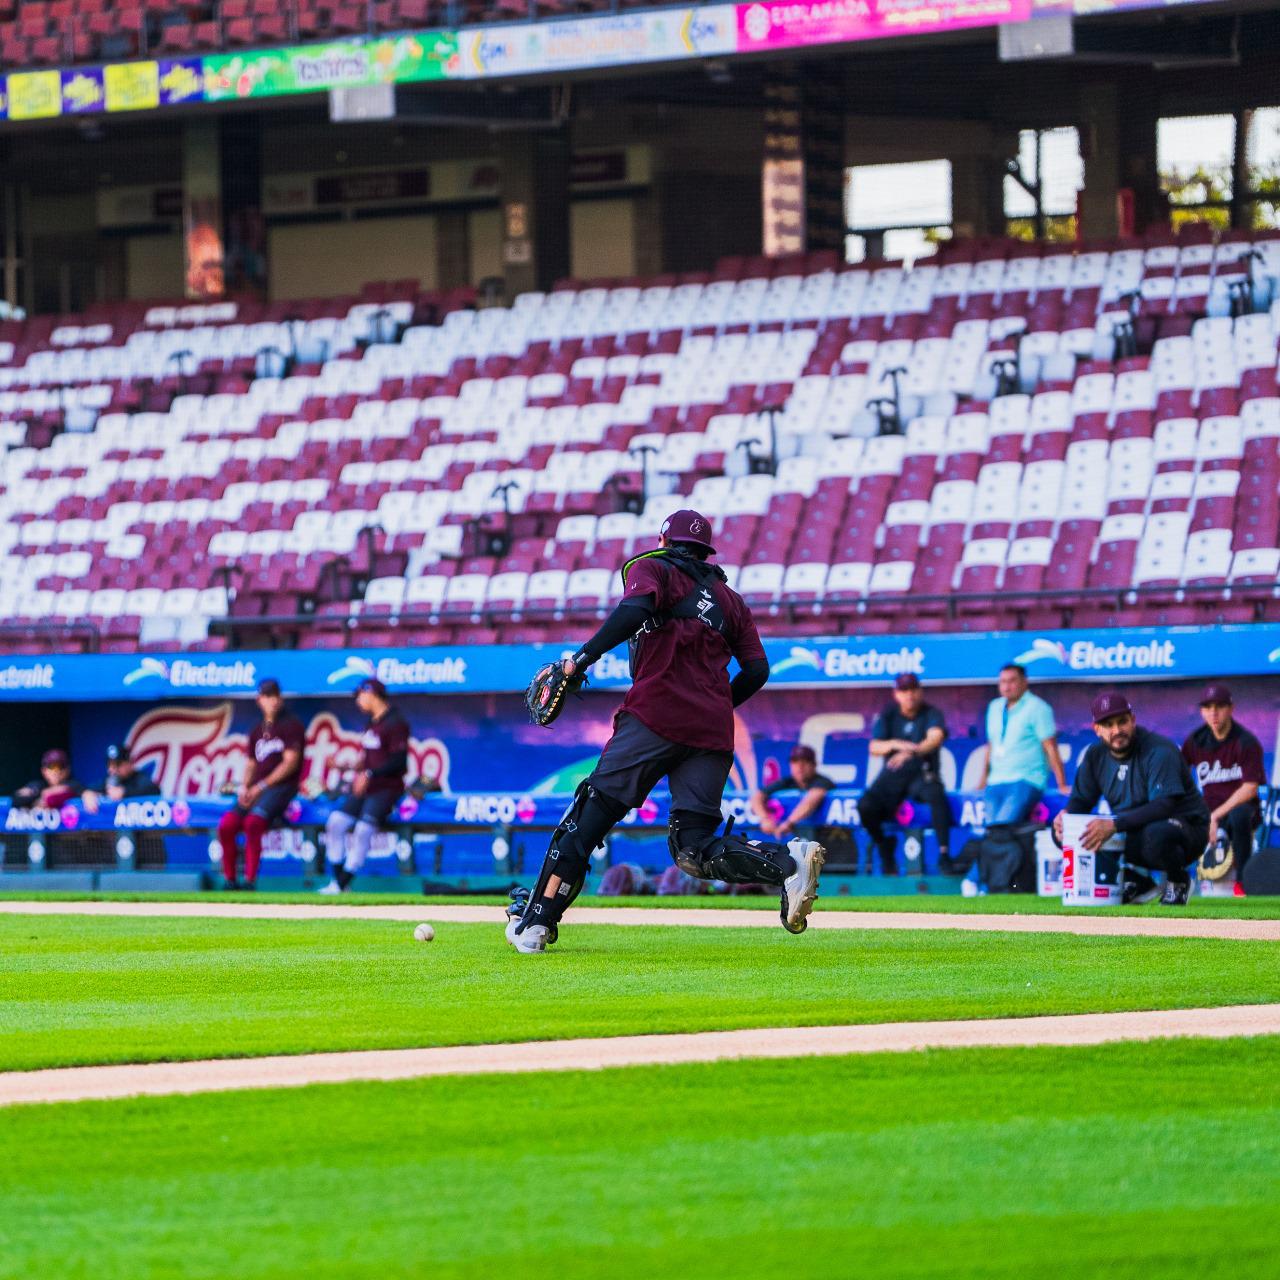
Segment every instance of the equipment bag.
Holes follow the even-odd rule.
[[[979,843],[978,864],[980,879],[990,893],[1031,893],[1035,891],[1034,840],[1039,824],[1002,824],[990,827]]]

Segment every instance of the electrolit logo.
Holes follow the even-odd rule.
[[[1060,642],[1037,636],[1032,642],[1031,647],[1015,656],[1014,661],[1020,664],[1025,665],[1047,660],[1067,665],[1069,660],[1066,646]]]
[[[374,677],[375,671],[374,663],[368,659],[352,655],[347,657],[343,665],[329,674],[325,683],[331,685],[338,684],[349,679],[362,679]]]

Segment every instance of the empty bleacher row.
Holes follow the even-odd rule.
[[[305,309],[302,315],[160,308],[0,326],[0,410],[9,447],[0,461],[0,602],[10,646],[56,642],[48,625],[76,622],[105,648],[226,644],[228,614],[236,641],[332,645],[561,637],[601,615],[626,555],[651,544],[670,507],[690,502],[714,517],[720,561],[769,627],[794,633],[1100,624],[1105,621],[1248,621],[1280,612],[1280,394],[1276,379],[1280,240],[1165,240],[1069,253],[1001,242],[956,245],[910,272],[888,265],[842,269],[829,259],[725,261],[713,274],[566,287],[479,312],[459,298],[419,300],[410,286]]]
[[[523,0],[323,0],[143,0],[0,0],[0,64],[4,69],[112,61],[148,55],[177,55],[413,30],[569,16],[661,5],[659,0]]]

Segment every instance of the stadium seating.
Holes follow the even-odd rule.
[[[423,298],[412,283],[375,287],[365,297],[276,307],[115,307],[93,315],[0,323],[0,616],[0,643],[12,649],[80,644],[114,650],[286,642],[322,646],[564,638],[602,617],[624,558],[650,544],[673,505],[696,505],[715,517],[719,558],[766,628],[792,635],[1280,618],[1280,390],[1276,381],[1280,239],[1161,239],[1073,251],[1003,242],[958,244],[910,271],[886,263],[843,269],[830,258],[726,260],[711,274],[565,286],[478,311],[467,294]]]

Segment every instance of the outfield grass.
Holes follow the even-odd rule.
[[[415,943],[410,923],[0,916],[0,1070],[96,1062],[142,1061],[790,1025],[818,1025],[1183,1007],[1280,1001],[1280,968],[1273,943],[1198,939],[1111,938],[946,931],[811,931],[799,939],[778,931],[572,926],[546,956],[517,956],[494,925],[444,925],[434,944]]]
[[[1153,905],[1105,908],[1064,907],[1059,900],[1028,895],[964,898],[956,894],[838,894],[826,889],[815,905],[818,910],[881,912],[930,912],[975,915],[1031,914],[1169,916],[1205,918],[1280,919],[1280,898],[1197,898],[1183,908],[1159,908]],[[0,880],[0,900],[245,903],[323,905],[327,907],[430,904],[507,905],[507,895],[456,895],[426,896],[416,893],[358,892],[328,899],[313,892],[257,892],[250,894],[113,891],[97,892],[6,890]],[[702,895],[686,897],[600,897],[587,894],[576,900],[583,907],[706,908],[777,911],[777,896]]]
[[[92,1277],[96,1280],[326,1280],[421,1276],[444,1280],[550,1275],[559,1280],[628,1280],[632,1277],[911,1277],[917,1280],[1022,1280],[1034,1276],[1207,1280],[1274,1275],[1280,1179],[1280,1039],[1116,1045],[1076,1049],[975,1050],[424,1081],[23,1108],[3,1112],[0,1278]]]

